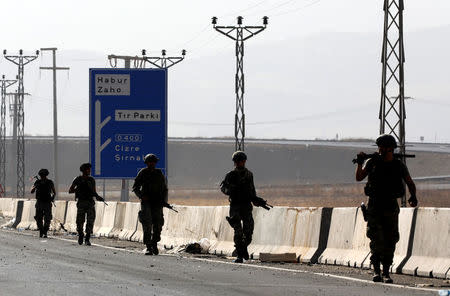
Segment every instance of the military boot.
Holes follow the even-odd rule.
[[[152,242],[151,249],[154,255],[159,255],[159,251],[157,245],[157,243],[153,243]]]
[[[43,230],[39,229],[39,234],[40,232],[39,237],[42,238],[43,236],[43,232],[44,234]]]
[[[392,277],[391,279],[389,272],[390,266],[391,265],[383,265],[383,269],[382,278],[384,283],[393,283]]]
[[[248,260],[249,260],[249,255],[247,247],[246,246],[243,250],[243,254],[241,255],[243,255],[243,259]]]
[[[153,255],[152,247],[151,245],[147,245],[145,255]]]
[[[375,262],[373,263],[374,271],[373,282],[381,282],[382,279],[381,276],[380,262]]]
[[[47,230],[44,230],[42,236],[43,238],[47,238],[48,237],[47,234]]]
[[[83,232],[79,232],[78,235],[78,244],[81,245],[83,244],[84,234]]]
[[[88,246],[91,246],[90,239],[90,234],[86,234],[85,240],[85,244]]]

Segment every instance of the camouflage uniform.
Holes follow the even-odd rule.
[[[34,217],[36,221],[39,231],[46,234],[49,229],[52,218],[52,204],[53,199],[52,194],[52,188],[54,188],[53,180],[48,179],[41,179],[36,181],[34,184],[34,188],[36,188],[36,200],[37,200],[35,205],[36,213]]]
[[[141,209],[139,212],[139,220],[142,225],[144,236],[143,241],[149,250],[150,246],[154,252],[157,244],[161,239],[160,235],[164,224],[163,205],[167,202],[168,190],[165,176],[160,169],[142,168],[136,177],[133,186],[133,190],[140,199],[141,201]]]
[[[228,187],[229,191],[230,208],[228,221],[234,230],[234,242],[238,258],[248,257],[247,248],[251,242],[254,228],[254,221],[252,215],[252,201],[256,198],[256,194],[252,172],[245,167],[241,168],[236,167],[225,176],[224,183]]]
[[[73,181],[72,186],[75,186],[75,197],[77,201],[77,214],[76,221],[77,227],[77,231],[82,237],[83,231],[83,227],[86,219],[86,229],[85,229],[87,239],[93,232],[93,228],[96,216],[95,207],[94,194],[95,196],[95,179],[90,176],[85,177],[83,176],[77,176]]]
[[[405,192],[403,181],[409,174],[407,167],[397,158],[389,162],[383,162],[381,158],[371,158],[366,163],[365,167],[368,173],[368,181],[365,188],[365,193],[369,196],[368,209],[367,236],[370,240],[371,262],[374,266],[379,266],[380,262],[384,266],[391,266],[393,261],[395,246],[399,239],[398,223],[399,207],[397,199],[403,196]]]

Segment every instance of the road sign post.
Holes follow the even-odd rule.
[[[90,160],[93,167],[92,171],[94,177],[108,179],[134,179],[140,168],[144,168],[143,158],[148,153],[155,153],[160,159],[157,166],[166,174],[167,160],[167,69],[90,69]]]

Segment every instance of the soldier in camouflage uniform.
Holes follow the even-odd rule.
[[[38,173],[40,179],[37,179],[32,188],[31,191],[32,194],[36,192],[36,204],[35,206],[36,210],[35,219],[40,233],[40,237],[47,238],[47,233],[49,229],[52,218],[52,203],[54,200],[56,192],[53,181],[47,178],[50,172],[46,169],[41,169]]]
[[[235,166],[235,169],[226,174],[221,186],[221,189],[224,194],[229,195],[230,207],[228,221],[231,226],[234,230],[234,240],[237,256],[235,263],[242,263],[243,259],[248,260],[249,258],[249,254],[247,248],[251,242],[254,228],[254,221],[252,215],[253,205],[252,207],[252,202],[255,204],[260,201],[256,194],[252,172],[245,167],[247,157],[245,153],[241,151],[237,151],[231,156]]]
[[[361,181],[368,175],[368,181],[365,188],[365,194],[369,197],[368,206],[367,236],[370,240],[370,245],[371,255],[370,259],[374,269],[373,282],[379,282],[392,283],[389,273],[393,261],[395,246],[399,239],[398,223],[399,207],[397,199],[405,195],[404,182],[405,182],[409,190],[411,197],[408,201],[412,207],[417,207],[416,188],[414,183],[405,164],[399,159],[394,157],[394,151],[397,146],[394,136],[389,135],[382,135],[375,141],[379,149],[378,156],[370,158],[364,165],[365,154],[363,152],[359,153],[357,159],[356,180]],[[381,275],[380,263],[383,265],[383,270]]]
[[[99,201],[104,201],[104,199],[97,194],[95,180],[91,175],[91,163],[85,163],[80,166],[80,170],[82,174],[74,179],[68,193],[75,193],[75,198],[77,201],[77,215],[76,220],[78,236],[78,241],[79,245],[83,245],[83,239],[85,239],[85,244],[89,246],[91,245],[90,238],[93,232],[93,228],[96,216],[94,196]],[[84,224],[86,220],[86,230],[85,228],[86,236],[84,233]]]
[[[164,205],[168,203],[168,189],[166,179],[161,170],[156,168],[156,164],[159,159],[153,154],[147,154],[144,159],[144,161],[147,167],[140,170],[133,185],[133,191],[140,200],[141,202],[141,209],[138,215],[140,223],[141,222],[144,236],[143,241],[147,248],[145,255],[158,255],[159,253],[157,245],[161,238],[160,236],[164,222],[163,209]]]

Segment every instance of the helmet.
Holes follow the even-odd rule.
[[[391,135],[385,134],[381,134],[376,140],[376,142],[377,146],[382,147],[388,147],[397,148],[397,144],[395,138]]]
[[[49,171],[46,169],[40,169],[38,173],[39,176],[47,176],[49,175]]]
[[[232,158],[233,161],[236,162],[247,160],[247,155],[242,151],[237,151],[233,153]]]
[[[80,171],[82,172],[89,168],[89,169],[93,166],[89,163],[83,163],[80,167]]]
[[[155,154],[149,153],[151,154],[147,154],[144,159],[144,161],[145,163],[150,162],[155,162],[155,163],[159,161],[159,159]]]

